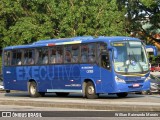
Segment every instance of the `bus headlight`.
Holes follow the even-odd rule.
[[[126,82],[122,79],[116,76],[115,77],[115,81],[118,82],[124,83]]]

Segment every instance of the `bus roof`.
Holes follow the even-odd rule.
[[[4,50],[15,49],[28,48],[41,47],[48,46],[63,45],[72,44],[85,43],[102,41],[103,42],[110,43],[112,41],[128,40],[138,40],[140,39],[131,37],[119,36],[115,36],[111,37],[103,36],[96,37],[90,36],[77,36],[79,37],[67,38],[54,39],[46,40],[42,40],[32,43],[33,44],[21,45],[13,46],[5,47]]]

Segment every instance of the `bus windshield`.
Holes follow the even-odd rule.
[[[118,58],[114,58],[113,63],[114,61],[114,67],[116,72],[124,74],[135,73],[145,73],[149,71],[149,66],[147,57],[146,53],[145,48],[140,41],[120,41],[118,42],[112,42],[111,45],[116,48],[118,56],[116,57]]]

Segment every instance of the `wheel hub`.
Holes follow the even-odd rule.
[[[94,90],[93,86],[89,86],[88,89],[88,93],[91,94],[89,95],[94,94]]]
[[[35,86],[31,86],[31,93],[34,94],[35,94],[36,90],[36,87]]]

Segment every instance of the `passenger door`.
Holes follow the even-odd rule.
[[[100,69],[101,81],[101,86],[102,92],[107,93],[105,92],[110,92],[112,88],[111,83],[113,83],[112,80],[111,64],[110,60],[111,62],[110,54],[111,54],[107,49],[107,45],[105,44],[99,44],[101,45],[97,48],[101,49],[99,50],[99,54],[98,56],[100,57],[98,57]]]

